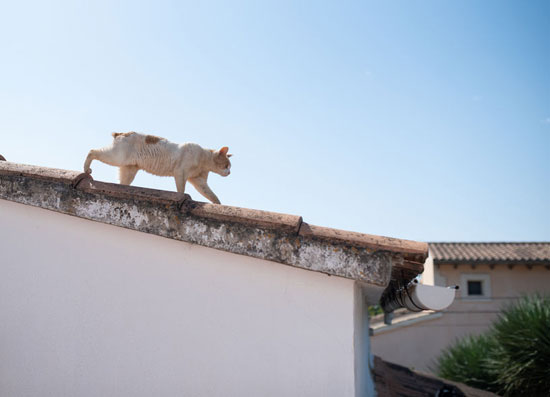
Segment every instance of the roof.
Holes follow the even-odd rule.
[[[518,264],[526,263],[535,264],[550,264],[550,242],[481,242],[477,243],[457,242],[439,242],[437,243],[429,243],[430,254],[433,258],[435,264],[448,263],[456,264],[465,263],[495,263]]]
[[[9,200],[91,220],[243,255],[251,256],[305,269],[348,278],[378,286],[385,287],[392,281],[409,281],[423,271],[423,264],[428,254],[428,247],[425,243],[340,230],[312,225],[304,222],[301,216],[199,202],[191,199],[187,194],[95,181],[89,174],[72,171],[0,161],[0,199]]]
[[[412,397],[442,396],[473,397],[496,397],[497,395],[490,392],[470,387],[461,383],[451,381],[434,376],[411,370],[403,366],[385,361],[378,356],[374,356],[374,365],[373,374],[377,396],[382,397],[399,397],[403,396]]]

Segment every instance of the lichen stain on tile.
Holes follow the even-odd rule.
[[[148,218],[147,214],[140,212],[136,205],[131,205],[133,206],[127,206],[130,208],[126,208],[128,216],[129,219],[133,221],[136,225],[137,227],[141,227],[143,223],[144,224],[148,224]]]
[[[111,205],[99,200],[91,201],[90,199],[86,204],[75,207],[75,215],[91,219],[105,219],[110,213],[110,209]]]

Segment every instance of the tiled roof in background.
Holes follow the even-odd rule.
[[[475,262],[480,263],[500,262],[511,263],[550,263],[550,242],[521,242],[517,243],[507,242],[474,243],[454,242],[442,242],[438,243],[429,243],[429,249],[435,263],[458,263],[462,262],[467,263]]]

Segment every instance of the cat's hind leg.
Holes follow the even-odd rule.
[[[182,171],[176,171],[174,177],[177,189],[177,192],[181,193],[185,193],[185,189],[187,178],[186,174]]]
[[[114,146],[104,148],[100,149],[92,149],[88,154],[84,164],[84,172],[91,174],[92,172],[90,165],[93,160],[98,160],[107,164],[114,166],[123,166],[123,159],[120,154],[120,150],[117,150]]]
[[[119,176],[120,184],[125,185],[130,185],[134,179],[139,169],[137,166],[121,166],[119,169]]]
[[[96,154],[99,151],[92,149],[88,154],[84,164],[84,172],[90,174],[92,173],[92,171],[90,167],[91,163],[94,159],[97,159]]]

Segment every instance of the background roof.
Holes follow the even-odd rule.
[[[504,262],[508,263],[519,262],[550,262],[550,242],[502,242],[480,243],[450,242],[442,242],[438,243],[429,243],[430,253],[435,262]]]

